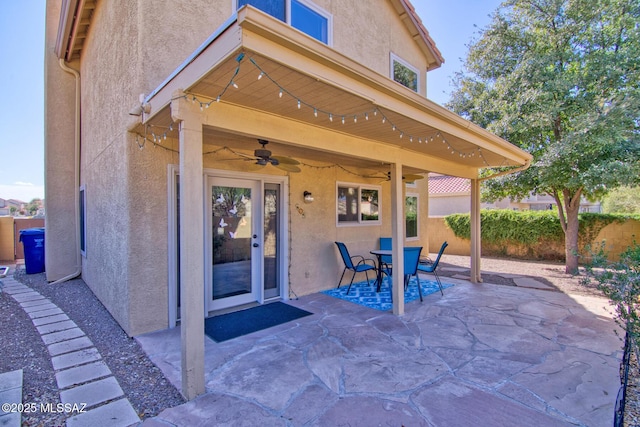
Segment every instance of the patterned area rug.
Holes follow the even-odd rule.
[[[349,293],[347,296],[348,283],[337,289],[332,289],[321,292],[328,295],[381,311],[387,311],[392,309],[392,305],[390,279],[385,276],[380,293],[376,292],[375,280],[358,282],[354,282]],[[419,299],[419,293],[416,284],[416,278],[412,277],[405,293],[405,304]],[[421,279],[420,284],[423,296],[426,296],[435,292],[439,292],[438,282]],[[454,285],[452,284],[442,282],[443,290]]]

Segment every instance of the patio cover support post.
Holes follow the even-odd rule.
[[[181,336],[181,354],[182,394],[188,401],[205,392],[204,355],[204,237],[205,233],[204,226],[203,162],[202,149],[203,140],[202,123],[198,116],[190,110],[184,98],[173,99],[171,106],[173,120],[179,123],[180,201],[180,260]]]
[[[476,179],[471,179],[471,201],[470,220],[471,248],[470,252],[471,256],[470,264],[470,281],[473,283],[482,283],[481,270],[481,217],[480,213],[481,207],[480,198],[480,180]]]
[[[402,164],[392,162],[390,171],[391,183],[391,205],[392,227],[392,257],[394,266],[394,272],[392,280],[393,315],[404,315],[404,277],[403,273],[404,259],[404,205],[402,171]]]

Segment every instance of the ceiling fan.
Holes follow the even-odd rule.
[[[272,156],[272,152],[265,148],[269,141],[262,139],[258,139],[258,143],[262,145],[263,148],[255,149],[253,159],[257,160],[255,164],[263,166],[270,164],[282,170],[289,172],[299,172],[302,170],[296,165],[301,164],[296,160],[288,157],[280,156]]]

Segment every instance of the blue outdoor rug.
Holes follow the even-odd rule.
[[[274,302],[239,311],[212,317],[205,319],[205,334],[217,342],[221,342],[247,334],[265,329],[303,317],[313,314],[305,310],[280,302]]]
[[[348,283],[337,289],[333,289],[322,291],[322,293],[351,302],[378,310],[385,311],[391,310],[392,306],[390,279],[385,276],[380,293],[376,292],[375,280],[371,280],[368,284],[366,281],[354,282],[349,293],[347,296]],[[405,293],[405,304],[415,300],[419,300],[419,293],[416,284],[416,278],[412,277]],[[422,290],[423,297],[435,292],[439,292],[438,282],[421,279],[420,283]],[[454,284],[442,283],[443,290],[452,286]]]

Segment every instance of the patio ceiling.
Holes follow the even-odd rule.
[[[233,115],[233,111],[251,111],[258,121],[272,124],[279,123],[295,129],[306,129],[327,136],[327,143],[306,143],[304,130],[299,138],[280,139],[261,134],[259,129],[247,123],[247,132],[240,126],[204,126],[203,145],[226,146],[249,153],[257,147],[256,138],[268,138],[274,143],[269,148],[283,155],[319,162],[337,163],[385,170],[384,151],[395,150],[410,173],[431,171],[472,178],[476,177],[479,169],[488,167],[523,166],[530,158],[529,154],[382,75],[378,74],[290,27],[251,7],[246,7],[216,33],[157,89],[144,101],[150,113],[142,115],[147,135],[151,126],[159,134],[172,124],[170,104],[178,89],[184,91],[184,97],[205,110]],[[357,149],[341,153],[339,145],[328,141],[337,138],[341,140],[367,141],[360,153]],[[136,130],[139,134],[143,127],[141,123]]]

